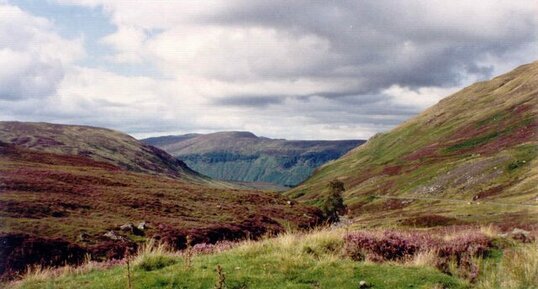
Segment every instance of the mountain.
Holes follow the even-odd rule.
[[[141,143],[126,134],[101,128],[40,123],[1,122],[0,129],[0,277],[11,278],[31,264],[49,265],[76,264],[82,262],[88,253],[95,260],[119,258],[150,238],[158,239],[178,249],[185,247],[188,238],[193,244],[203,242],[213,243],[222,239],[255,238],[268,233],[280,232],[289,226],[300,228],[310,227],[321,221],[319,209],[294,202],[279,194],[223,187],[196,173],[163,151]]]
[[[537,223],[538,217],[538,62],[533,62],[491,80],[476,83],[442,100],[437,104],[389,132],[376,135],[365,144],[349,152],[339,159],[321,167],[304,183],[285,194],[306,203],[319,205],[327,191],[327,184],[334,179],[342,180],[346,189],[344,196],[351,216],[366,224],[405,224],[415,226],[441,224],[465,224],[470,222]]]
[[[130,171],[166,175],[171,177],[195,179],[202,179],[202,176],[192,170],[184,163],[172,157],[162,150],[143,143],[128,135],[109,129],[75,125],[65,125],[46,123],[14,122],[0,122],[0,141],[9,144],[13,144],[20,148],[25,148],[43,152],[87,157],[98,162],[105,162]]]
[[[249,132],[232,131],[234,132],[220,132],[208,134],[191,134],[179,136],[169,136],[150,138],[141,140],[148,144],[157,146],[183,161],[191,168],[215,179],[244,182],[259,182],[272,183],[284,186],[294,186],[306,179],[316,167],[341,156],[351,149],[363,143],[361,140],[323,141],[290,141],[282,139],[273,139],[257,136]]]

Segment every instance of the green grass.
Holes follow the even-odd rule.
[[[224,272],[226,288],[258,288],[262,289],[285,288],[333,288],[346,289],[357,288],[359,281],[365,280],[375,288],[383,289],[404,288],[450,288],[468,288],[467,282],[442,273],[431,267],[394,264],[378,264],[352,261],[340,255],[343,244],[343,231],[323,231],[310,234],[290,234],[257,242],[250,241],[228,251],[207,255],[194,256],[190,267],[185,266],[183,257],[175,257],[175,262],[169,262],[151,270],[146,270],[139,265],[149,262],[147,257],[134,261],[135,265],[132,274],[133,288],[213,288],[218,278],[215,268],[220,265]],[[29,277],[14,287],[23,289],[44,288],[76,288],[80,289],[91,288],[127,288],[127,274],[125,265],[106,270],[99,269],[80,274],[72,273],[55,277],[48,275]]]
[[[454,152],[459,150],[473,148],[480,145],[484,144],[499,136],[499,132],[493,132],[486,135],[468,139],[464,141],[448,147],[446,148],[446,152]]]

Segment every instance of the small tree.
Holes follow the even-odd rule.
[[[339,215],[343,215],[346,211],[346,206],[344,205],[342,193],[345,191],[344,183],[336,179],[331,181],[328,185],[329,192],[323,203],[322,209],[326,218],[328,222],[333,223],[339,221]]]

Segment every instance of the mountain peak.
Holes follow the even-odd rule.
[[[224,131],[222,132],[218,132],[205,135],[208,136],[216,136],[221,137],[240,138],[258,138],[256,135],[251,132],[245,131]]]

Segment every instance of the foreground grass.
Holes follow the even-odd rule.
[[[504,258],[499,262],[490,266],[486,271],[477,285],[477,288],[482,289],[507,288],[512,289],[538,289],[538,244],[534,243],[535,244],[527,244],[508,250],[505,254]]]
[[[163,252],[162,248],[142,251],[131,263],[131,277],[133,288],[216,288],[219,279],[224,279],[225,288],[337,288],[341,289],[356,288],[361,280],[366,281],[374,288],[469,288],[468,284],[464,281],[442,273],[429,266],[405,265],[393,263],[378,264],[366,262],[357,262],[341,256],[344,231],[320,231],[309,234],[288,234],[258,242],[248,241],[232,249],[212,254],[195,256],[186,264],[187,258]],[[11,287],[28,289],[35,288],[127,288],[127,269],[124,264],[107,270],[101,269],[92,269],[55,275],[46,273],[30,275]],[[219,276],[216,272],[216,266],[221,266],[223,274]]]

